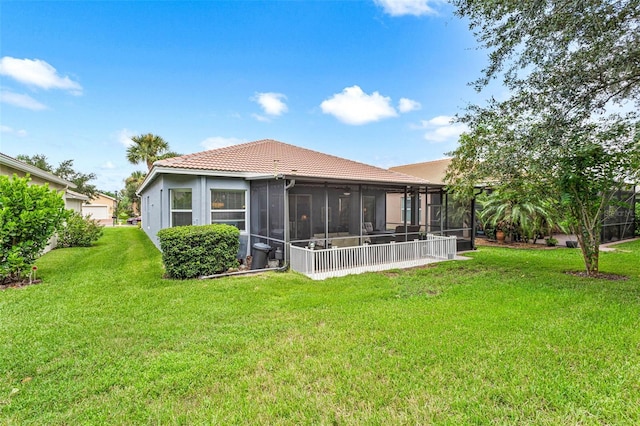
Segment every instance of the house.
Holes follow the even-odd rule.
[[[445,184],[444,180],[451,158],[436,160],[391,167],[390,170],[428,180],[432,185],[424,198],[412,202],[411,197],[405,198],[396,194],[389,194],[387,202],[388,208],[387,216],[391,222],[402,222],[402,213],[411,215],[411,209],[419,208],[420,222],[426,224],[426,232],[438,235],[457,236],[457,251],[470,250],[475,248],[475,225],[476,219],[475,199],[468,203],[461,203],[445,190]]]
[[[313,271],[318,271],[323,261],[311,258],[332,252],[343,257],[324,262],[325,269],[334,269],[339,262],[344,267],[348,257],[351,269],[360,268],[362,263],[375,263],[375,269],[390,265],[385,259],[392,257],[397,260],[406,254],[381,249],[375,256],[363,255],[362,250],[375,250],[371,246],[388,246],[393,243],[408,243],[414,240],[433,245],[437,243],[427,241],[426,230],[417,214],[410,215],[401,225],[389,222],[387,216],[387,195],[393,193],[416,199],[433,189],[442,187],[423,179],[272,140],[262,140],[156,161],[138,190],[141,201],[142,228],[153,242],[158,245],[157,232],[161,229],[174,226],[222,223],[234,225],[241,231],[241,248],[239,258],[247,257],[255,243],[266,243],[276,252],[283,253],[285,261],[291,261],[292,266],[303,258]],[[455,238],[436,238],[429,235],[430,241],[443,241],[444,246],[453,242],[453,253],[442,252],[442,257],[447,258],[455,254]],[[429,249],[411,246],[417,256],[428,257]],[[397,251],[406,246],[398,245],[392,249]]]
[[[18,160],[0,152],[0,175],[13,176],[14,174],[20,177],[28,175],[31,177],[30,185],[41,185],[48,184],[49,188],[62,192],[65,203],[65,208],[76,212],[81,213],[83,203],[90,198],[86,195],[78,193],[69,188],[76,188],[75,184],[36,167]],[[50,251],[56,246],[57,236],[53,236],[44,250],[44,252]]]
[[[82,207],[82,203],[90,199],[86,195],[75,192],[70,188],[76,188],[75,184],[48,172],[31,165],[18,160],[0,152],[0,174],[9,176],[17,175],[22,178],[28,174],[31,178],[31,184],[39,185],[48,184],[49,188],[56,190],[63,193],[66,208],[81,213]]]
[[[96,197],[88,201],[82,205],[82,216],[88,216],[104,225],[108,225],[113,223],[113,217],[116,210],[117,204],[116,198],[110,196],[102,193],[97,193]]]

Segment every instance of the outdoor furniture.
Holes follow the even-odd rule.
[[[395,228],[395,242],[405,242],[408,240],[410,241],[419,238],[418,234],[420,230],[420,225],[407,225],[405,234],[405,225],[400,225]]]
[[[385,244],[394,241],[394,233],[391,231],[375,230],[369,234],[372,244]]]

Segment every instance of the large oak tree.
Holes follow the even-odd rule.
[[[469,125],[469,132],[462,136],[448,175],[450,185],[462,192],[481,182],[490,182],[495,187],[519,187],[524,180],[533,184],[539,192],[554,195],[558,201],[557,208],[561,210],[580,243],[588,275],[597,273],[600,237],[603,213],[610,204],[610,196],[616,189],[640,179],[640,127],[637,110],[640,105],[640,0],[607,1],[603,0],[536,0],[454,0],[458,15],[468,20],[481,47],[489,51],[489,63],[475,85],[480,91],[498,77],[509,90],[510,98],[499,101],[493,99],[482,106],[471,106],[461,120]]]

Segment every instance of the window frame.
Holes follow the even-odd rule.
[[[191,219],[190,224],[193,224],[193,188],[170,188],[169,193],[169,201],[170,213],[169,217],[170,221],[170,227],[181,226],[189,226],[187,225],[174,225],[174,213],[191,213]],[[182,191],[191,193],[191,209],[178,209],[174,208],[174,198],[175,191]]]
[[[404,195],[401,198],[401,218],[404,219],[403,222],[411,223],[412,211],[412,197],[408,194],[405,199]],[[418,195],[419,217],[422,218],[422,208],[421,197]],[[403,218],[403,214],[406,216]],[[405,206],[407,207],[405,211]]]
[[[211,199],[210,206],[210,215],[209,219],[211,224],[230,224],[229,222],[243,223],[243,227],[241,228],[235,225],[231,225],[237,227],[241,233],[248,233],[247,226],[247,195],[248,191],[245,189],[234,189],[214,188],[210,188],[210,195]],[[216,199],[215,192],[226,193],[243,193],[243,208],[237,209],[215,208],[214,205]],[[231,220],[228,219],[224,220],[214,220],[214,213],[243,213],[243,219]]]

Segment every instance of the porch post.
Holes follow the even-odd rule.
[[[412,188],[411,195],[411,225],[419,225],[420,218],[419,215],[420,211],[419,194],[419,188]]]
[[[443,204],[444,210],[442,215],[441,216],[441,236],[444,236],[445,224],[449,221],[447,220],[448,216],[448,192],[446,192],[441,189],[440,190],[442,195],[441,197]]]
[[[360,245],[363,245],[363,222],[364,224],[363,211],[363,188],[362,184],[358,184],[359,200],[359,225]]]
[[[329,210],[328,191],[328,187],[327,183],[325,183],[324,188],[324,198],[325,214],[324,229],[325,247],[329,248],[328,247],[328,239],[329,229],[328,231],[329,223]],[[313,236],[313,229],[311,233]]]
[[[407,207],[407,189],[408,189],[405,185],[404,190],[404,203],[403,216],[402,220],[404,227],[404,231],[406,237],[407,227],[407,219],[406,215]]]
[[[284,262],[290,262],[290,236],[289,207],[288,190],[286,181],[285,179],[283,186],[283,192],[284,214],[284,238],[285,242],[284,247]]]

